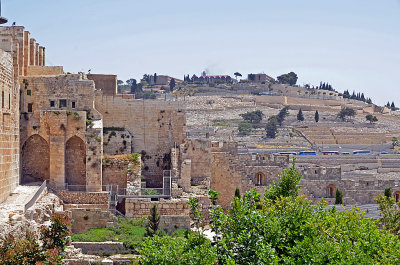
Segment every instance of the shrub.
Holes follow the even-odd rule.
[[[240,123],[238,129],[239,133],[245,135],[249,135],[251,131],[252,127],[253,126],[249,123]]]

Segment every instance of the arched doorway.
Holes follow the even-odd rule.
[[[335,185],[331,184],[329,186],[328,184],[327,191],[327,197],[334,198],[332,197],[336,197],[336,191],[337,189]]]
[[[400,202],[400,191],[396,191],[394,194],[395,201],[396,203]]]
[[[266,185],[266,178],[264,173],[260,172],[258,172],[255,177],[256,185]]]
[[[22,147],[22,155],[21,162],[22,171],[21,182],[22,184],[39,181],[49,180],[50,174],[50,162],[49,145],[46,140],[37,134],[36,134],[29,137],[25,142]]]
[[[65,156],[65,181],[68,185],[69,189],[78,191],[81,190],[85,190],[86,180],[86,149],[85,144],[82,139],[76,136],[72,136],[66,143]]]

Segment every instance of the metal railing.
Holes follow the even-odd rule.
[[[45,180],[40,187],[36,192],[32,198],[31,198],[29,202],[25,204],[24,209],[25,212],[31,207],[33,206],[44,190],[47,186],[46,184],[46,180]]]

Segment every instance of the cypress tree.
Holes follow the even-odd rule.
[[[236,197],[240,199],[241,197],[239,188],[237,188],[235,189],[235,193],[234,197]]]
[[[299,111],[297,115],[297,120],[300,121],[304,121],[304,117],[301,109],[299,109]]]
[[[390,198],[392,195],[391,189],[390,188],[386,188],[384,192],[384,196],[388,198]]]
[[[314,119],[315,117],[315,122],[318,123],[319,119],[319,115],[318,110],[316,110],[315,115]]]
[[[150,214],[147,219],[148,219],[148,222],[146,226],[146,236],[153,237],[157,232],[159,226],[160,216],[159,211],[158,213],[158,208],[156,204],[153,204],[150,210]]]
[[[336,193],[335,204],[343,204],[343,196],[342,192],[338,189],[336,189]]]

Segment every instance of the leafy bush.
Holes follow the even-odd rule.
[[[253,126],[249,123],[240,123],[238,129],[239,133],[245,135],[249,135],[251,131],[252,127]]]

